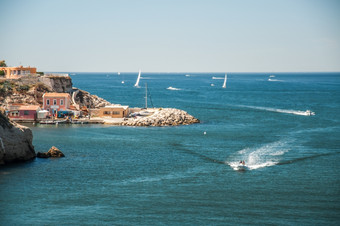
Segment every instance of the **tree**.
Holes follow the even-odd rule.
[[[3,61],[0,61],[0,67],[7,67],[6,62],[5,64],[5,60],[1,60]]]

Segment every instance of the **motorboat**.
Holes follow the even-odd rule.
[[[315,115],[315,112],[313,112],[310,110],[306,110],[305,115],[310,116]]]
[[[247,166],[240,163],[236,168],[238,171],[244,171],[248,169],[248,167]]]

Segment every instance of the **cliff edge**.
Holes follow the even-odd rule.
[[[32,144],[33,137],[32,132],[28,127],[22,126],[13,122],[9,121],[1,112],[0,114],[0,165],[8,163],[28,161],[36,157],[34,147]]]

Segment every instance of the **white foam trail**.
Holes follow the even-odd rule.
[[[267,167],[275,165],[279,163],[280,157],[290,150],[287,146],[288,142],[279,141],[264,145],[260,147],[243,149],[239,151],[233,156],[232,155],[231,161],[227,161],[229,166],[235,170],[239,170],[238,168],[240,160],[244,160],[248,169],[251,170]]]
[[[125,180],[119,183],[124,185],[136,183],[148,183],[157,182],[165,180],[176,180],[184,178],[191,177],[194,175],[195,175],[203,170],[201,167],[194,167],[196,168],[189,169],[186,171],[182,172],[178,172],[169,174],[161,175],[149,176]]]
[[[181,89],[173,87],[172,88],[171,86],[166,89],[170,90],[181,90]]]
[[[273,79],[269,78],[268,81],[273,82],[283,82],[283,80]]]
[[[315,115],[315,113],[309,110],[304,111],[285,109],[280,109],[264,107],[251,106],[241,105],[237,105],[240,107],[249,108],[254,109],[267,111],[274,112],[290,114],[298,115],[307,116]]]

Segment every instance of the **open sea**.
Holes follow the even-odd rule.
[[[67,157],[58,159],[37,159],[31,162],[0,167],[0,225],[340,225],[340,73],[274,73],[275,77],[270,77],[271,73],[228,73],[227,88],[222,88],[224,73],[142,73],[140,88],[133,87],[138,73],[72,73],[73,86],[99,96],[111,102],[134,107],[145,107],[145,82],[152,97],[147,99],[149,106],[179,108],[202,120],[200,124],[171,127],[125,127],[102,125],[30,125],[34,135],[34,145],[37,151],[45,152],[53,145],[59,148]],[[245,171],[237,171],[235,165],[244,159],[249,168]],[[313,111],[316,115],[306,116],[306,110]]]

